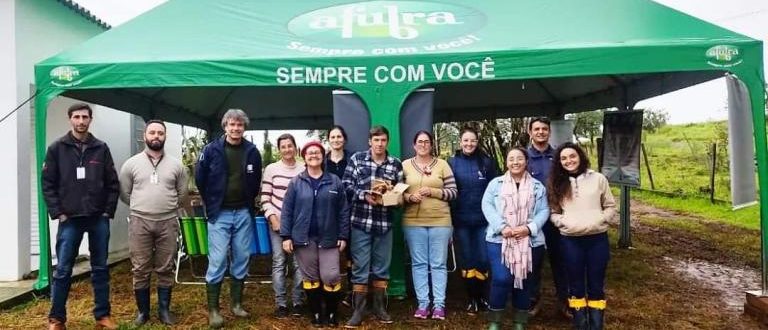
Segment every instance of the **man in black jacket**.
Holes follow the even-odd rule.
[[[71,284],[72,269],[84,234],[88,232],[91,269],[91,279],[94,291],[95,306],[93,311],[97,324],[101,327],[109,329],[117,329],[117,324],[110,317],[109,284],[109,272],[107,261],[110,226],[109,220],[114,217],[119,194],[118,178],[109,148],[105,143],[97,139],[88,131],[92,118],[92,111],[89,105],[80,102],[67,109],[72,130],[49,146],[42,171],[42,189],[51,219],[58,219],[59,225],[56,241],[56,253],[58,262],[53,278],[51,293],[52,306],[49,315],[49,329],[65,329],[66,315],[66,304]]]

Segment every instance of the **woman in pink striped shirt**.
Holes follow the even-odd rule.
[[[261,203],[271,228],[270,234],[272,253],[272,280],[276,306],[275,317],[284,318],[291,314],[298,316],[302,314],[303,307],[302,298],[302,278],[295,259],[290,255],[285,253],[282,248],[282,239],[279,234],[280,226],[280,219],[283,201],[289,183],[292,178],[304,171],[305,165],[296,159],[297,149],[294,137],[289,134],[283,134],[277,138],[277,143],[281,157],[280,161],[271,164],[266,167],[264,172],[261,190]],[[288,310],[287,287],[286,279],[289,273],[288,266],[289,260],[293,265],[292,270],[293,274],[292,293],[292,310]]]

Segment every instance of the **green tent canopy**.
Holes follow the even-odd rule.
[[[553,116],[608,107],[631,109],[637,101],[731,74],[739,78],[749,90],[756,145],[761,200],[768,200],[768,156],[766,148],[762,43],[647,0],[557,0],[511,1],[496,0],[382,1],[307,0],[299,1],[171,0],[140,16],[36,65],[36,149],[39,168],[44,157],[47,107],[52,98],[62,95],[127,111],[147,119],[156,118],[215,131],[222,113],[230,108],[242,108],[250,115],[253,129],[326,128],[332,124],[332,90],[343,89],[355,92],[369,108],[372,122],[389,127],[394,141],[399,141],[399,112],[404,100],[414,89],[434,87],[434,119],[448,121],[538,115]],[[44,201],[40,196],[41,269],[36,288],[47,287],[50,259],[48,225]],[[761,204],[763,235],[768,234],[768,204]],[[399,155],[400,143],[392,143],[390,152]],[[768,251],[767,241],[763,238],[763,251]]]

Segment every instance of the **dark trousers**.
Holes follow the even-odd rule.
[[[559,231],[549,220],[542,228],[545,236],[546,248],[551,270],[557,298],[562,301],[566,300],[568,294],[566,272],[564,264],[563,257],[560,246],[561,244],[562,236]],[[530,278],[531,288],[531,296],[534,300],[540,295],[541,281],[541,274],[543,262],[543,257],[538,262],[534,262],[533,272]]]
[[[111,308],[109,298],[109,270],[107,265],[108,247],[110,232],[109,218],[101,216],[93,216],[89,217],[78,217],[69,219],[59,224],[56,240],[56,254],[58,262],[53,277],[51,292],[51,298],[52,304],[49,317],[65,322],[67,318],[66,304],[71,286],[72,271],[84,233],[88,233],[91,271],[91,279],[94,295],[95,304],[93,314],[96,320],[110,315]]]
[[[486,241],[485,239],[487,226],[473,226],[469,227],[461,226],[454,226],[454,238],[458,246],[459,254],[459,265],[462,270],[466,270],[475,269],[485,274],[488,269],[488,257],[486,251]]]
[[[509,268],[504,265],[502,261],[501,243],[486,242],[488,256],[491,269],[491,281],[489,299],[489,306],[491,310],[503,310],[506,306],[508,295],[512,292],[513,306],[519,310],[528,310],[530,307],[530,295],[529,290],[530,280],[530,276],[523,280],[523,288],[514,288],[514,277],[511,273]],[[544,252],[544,246],[532,248],[532,261],[535,263],[537,259],[542,259]]]
[[[590,300],[601,300],[605,299],[604,287],[606,270],[608,262],[610,258],[609,243],[607,232],[593,235],[571,237],[567,236],[563,236],[561,242],[561,248],[568,279],[569,296],[576,298],[587,298]]]
[[[174,282],[173,275],[177,252],[177,241],[179,230],[179,224],[176,218],[159,221],[148,220],[135,216],[130,216],[129,233],[129,245],[130,259],[132,264],[133,284],[133,289],[147,289],[150,285],[151,275],[154,271],[157,276],[157,286],[164,288],[172,287]]]

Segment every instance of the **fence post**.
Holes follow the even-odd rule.
[[[716,163],[717,143],[712,143],[711,150],[711,160],[710,183],[710,200],[711,204],[715,204],[715,183]]]
[[[644,161],[647,171],[651,187],[651,190],[655,190],[655,186],[651,170],[650,165],[648,161],[647,152],[644,143],[641,143],[641,149],[643,156]]]

